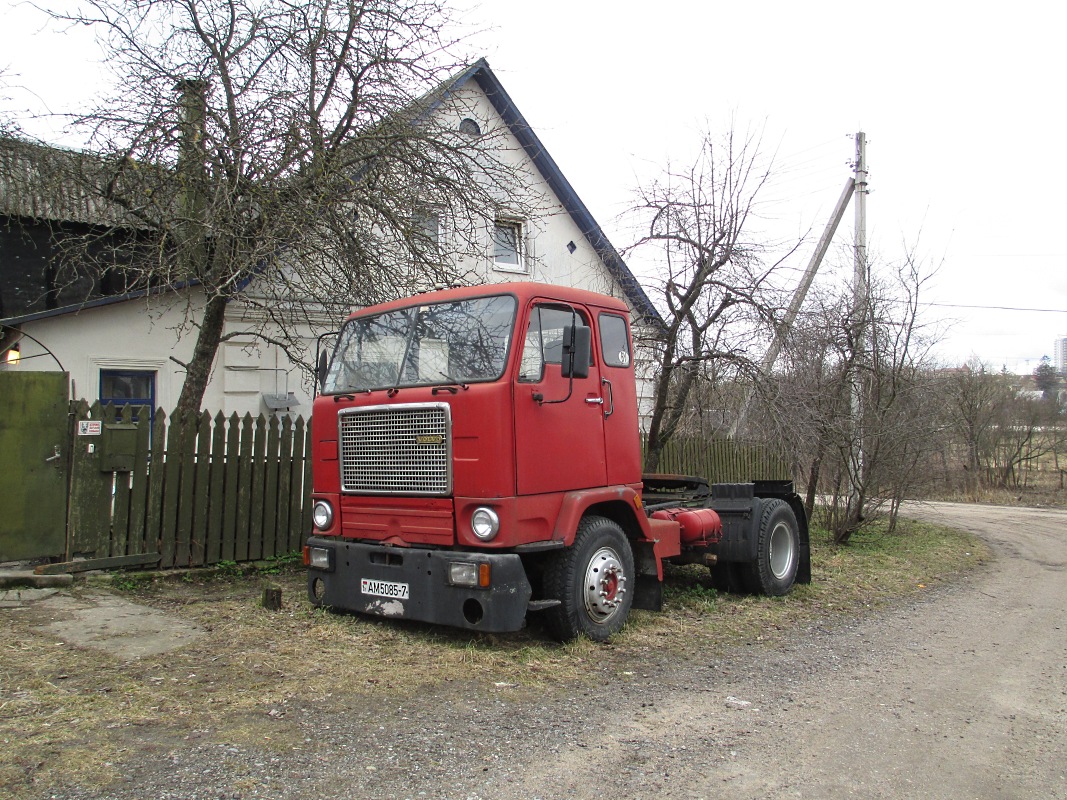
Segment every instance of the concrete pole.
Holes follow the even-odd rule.
[[[863,407],[862,385],[864,364],[866,359],[865,345],[868,286],[867,278],[868,274],[866,228],[866,202],[868,181],[866,159],[866,138],[864,132],[857,132],[856,137],[855,190],[855,220],[854,247],[855,251],[852,323],[854,339],[854,362],[852,383],[851,410],[853,425],[852,450],[851,457],[854,467],[850,505],[854,518],[858,519],[861,512],[861,484],[858,479],[862,477],[864,465],[864,449],[862,425]]]

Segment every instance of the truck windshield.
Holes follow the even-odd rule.
[[[423,385],[461,384],[496,380],[503,374],[516,313],[516,300],[513,296],[504,295],[420,306],[350,320],[343,329],[323,386],[324,395]]]

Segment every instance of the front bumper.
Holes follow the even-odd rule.
[[[492,554],[395,547],[350,542],[326,537],[310,537],[308,547],[330,549],[330,569],[308,568],[308,594],[313,604],[339,610],[355,611],[381,617],[414,620],[488,632],[519,631],[523,626],[532,590],[518,554]],[[486,588],[452,585],[449,581],[449,562],[488,564],[491,583]],[[395,590],[383,597],[383,583]],[[406,598],[394,589],[398,586],[405,587]],[[365,588],[378,590],[379,594],[364,593]]]

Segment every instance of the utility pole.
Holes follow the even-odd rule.
[[[774,337],[760,365],[760,371],[763,376],[769,374],[797,317],[812,283],[840,223],[844,216],[849,202],[855,190],[855,179],[849,177],[830,219],[827,224],[782,320],[776,327]],[[729,438],[734,439],[744,431],[753,398],[754,388],[749,388],[740,411],[729,432]]]
[[[866,162],[866,140],[864,132],[858,132],[856,136],[855,191],[855,259],[854,282],[854,301],[857,307],[866,300],[867,288],[866,202],[868,180]]]
[[[865,346],[868,297],[868,274],[866,228],[866,201],[868,181],[866,159],[866,133],[858,132],[855,136],[856,147],[855,180],[854,284],[851,326],[853,338],[853,373],[851,385],[851,409],[853,433],[851,446],[852,480],[848,519],[853,522],[858,522],[862,511],[862,483],[864,464],[864,449],[862,423],[863,407],[862,382],[866,350]]]

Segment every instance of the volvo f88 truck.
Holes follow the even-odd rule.
[[[622,628],[632,608],[661,610],[665,562],[706,564],[720,588],[780,596],[810,577],[808,526],[803,507],[790,481],[756,480],[746,483],[716,483],[711,476],[643,475],[633,343],[628,308],[621,300],[582,289],[518,282],[436,291],[362,309],[348,317],[330,354],[324,350],[318,364],[319,391],[313,409],[313,530],[304,550],[310,601],[320,607],[490,632],[516,631],[537,614],[551,636],[564,641],[581,636],[603,642]]]

